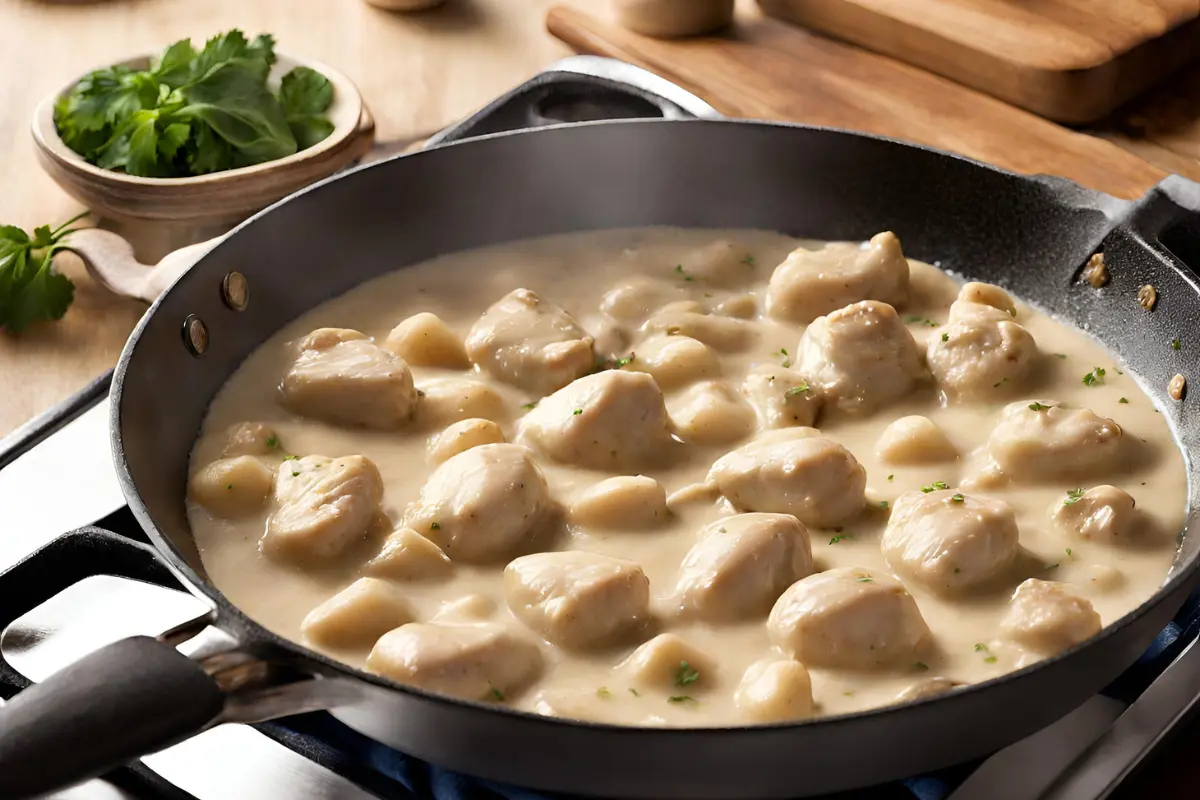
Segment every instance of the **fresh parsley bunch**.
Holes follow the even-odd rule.
[[[88,213],[84,212],[53,230],[48,225],[36,228],[32,236],[16,226],[0,224],[0,327],[17,334],[37,319],[61,319],[73,300],[74,286],[69,278],[54,271],[52,261],[56,251],[63,249],[61,240],[74,230],[69,227]]]
[[[333,88],[327,78],[308,67],[297,67],[284,76],[277,96],[266,83],[275,59],[274,38],[264,34],[250,41],[237,29],[210,39],[198,53],[188,39],[170,45],[148,71],[118,65],[90,73],[57,102],[54,117],[58,132],[64,143],[94,165],[143,177],[170,178],[200,175],[280,159],[322,141],[334,128],[325,114],[333,99]]]

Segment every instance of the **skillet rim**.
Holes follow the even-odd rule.
[[[564,130],[608,126],[736,126],[806,131],[837,137],[879,141],[967,163],[970,167],[1044,186],[1069,208],[1099,211],[1108,221],[1105,237],[1121,226],[1126,212],[1157,189],[1158,184],[1136,200],[1126,200],[1054,175],[1017,173],[959,154],[892,137],[825,126],[768,120],[723,118],[719,119],[621,119],[566,123],[480,135],[364,164],[318,181],[274,203],[234,227],[223,239],[170,285],[144,313],[123,348],[113,374],[109,431],[112,454],[119,484],[132,513],[151,540],[157,553],[188,591],[211,605],[208,617],[213,627],[235,629],[240,650],[251,644],[267,644],[298,664],[316,664],[322,668],[307,671],[354,680],[424,701],[452,705],[468,711],[516,717],[526,723],[658,738],[690,739],[699,736],[768,734],[826,726],[867,723],[917,707],[947,706],[969,695],[977,695],[1045,669],[1113,636],[1151,612],[1186,583],[1194,588],[1200,571],[1200,549],[1172,571],[1151,597],[1080,644],[1020,669],[938,695],[846,713],[778,723],[697,727],[655,727],[623,725],[549,716],[482,701],[465,700],[402,684],[344,663],[277,634],[252,619],[209,581],[200,577],[174,543],[161,532],[144,503],[129,469],[121,434],[125,375],[137,345],[158,309],[182,283],[199,274],[197,268],[245,228],[290,201],[362,172],[383,167],[399,159],[435,157],[436,152],[509,137],[561,134]],[[1200,300],[1200,278],[1163,252],[1158,260],[1185,280]],[[1167,421],[1189,477],[1193,474],[1192,460],[1178,439],[1178,428],[1168,415]],[[1184,524],[1175,536],[1179,543],[1188,535],[1187,516],[1198,508],[1189,485]],[[1088,333],[1107,348],[1103,338]]]

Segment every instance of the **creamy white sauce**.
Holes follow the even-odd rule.
[[[1012,590],[1027,576],[1065,582],[1091,602],[1106,626],[1144,602],[1162,584],[1171,563],[1186,504],[1185,466],[1166,422],[1124,367],[1087,335],[1019,302],[1017,320],[1031,332],[1041,349],[1034,376],[995,404],[943,404],[932,384],[867,417],[822,416],[817,427],[850,450],[866,469],[868,508],[839,531],[810,529],[815,568],[859,567],[890,572],[878,545],[889,514],[879,505],[936,480],[957,487],[969,468],[967,455],[984,444],[1003,403],[1024,398],[1053,398],[1115,420],[1148,457],[1120,464],[1087,485],[1110,483],[1134,496],[1148,526],[1135,548],[1069,539],[1051,525],[1049,512],[1079,481],[1002,485],[978,491],[1013,507],[1026,557],[996,592],[958,598],[941,596],[902,576],[933,634],[933,642],[913,664],[867,671],[810,668],[816,714],[837,714],[884,705],[915,682],[937,675],[972,684],[1018,668],[1026,656],[997,636]],[[483,310],[512,289],[525,286],[565,308],[591,333],[601,327],[600,300],[606,291],[634,276],[649,276],[677,285],[681,299],[694,299],[709,308],[745,292],[757,299],[759,344],[746,353],[720,353],[721,378],[737,391],[747,370],[757,364],[779,364],[793,354],[804,326],[774,322],[763,314],[765,287],[774,266],[804,242],[771,232],[646,229],[567,235],[453,254],[378,278],[303,315],[268,340],[234,373],[212,404],[192,459],[193,471],[220,457],[222,431],[235,422],[264,421],[274,427],[287,454],[365,455],[378,466],[385,484],[383,511],[396,524],[432,469],[426,450],[432,431],[374,431],[333,426],[292,415],[280,406],[279,382],[295,355],[295,341],[318,327],[354,328],[381,342],[395,324],[418,312],[432,311],[463,337]],[[773,653],[763,618],[737,624],[662,623],[717,662],[715,675],[705,675],[705,687],[632,692],[614,668],[639,642],[589,655],[569,654],[542,642],[547,667],[536,685],[502,702],[530,711],[548,697],[559,714],[630,724],[697,726],[747,723],[733,702],[734,691],[748,665]],[[282,636],[303,642],[299,624],[310,610],[352,582],[383,541],[377,534],[322,570],[274,562],[258,550],[269,508],[239,519],[217,519],[189,500],[189,516],[203,563],[213,583],[249,616]],[[658,529],[623,533],[571,530],[557,545],[627,558],[642,565],[658,604],[674,587],[681,560],[701,526],[731,512],[720,502],[681,505],[668,524]],[[430,620],[443,604],[476,593],[495,600],[495,618],[532,637],[505,606],[500,565],[457,565],[450,580],[402,584],[420,622]],[[955,462],[903,468],[878,462],[875,443],[888,423],[908,414],[922,414],[940,425],[962,456]],[[944,321],[959,284],[936,268],[911,261],[912,298],[899,312],[922,349]],[[686,277],[674,268],[696,249],[719,238],[737,241],[754,253],[743,285],[723,290]],[[743,442],[691,449],[682,464],[648,473],[670,492],[703,479],[714,461]],[[555,498],[564,504],[609,474],[540,461]],[[539,398],[493,381],[509,412],[499,423],[511,442],[524,405]],[[417,387],[435,378],[469,373],[414,367]],[[361,667],[369,648],[328,654]],[[1107,374],[1096,386],[1084,385],[1083,375],[1099,365]],[[665,391],[668,407],[687,387]],[[667,702],[681,692],[697,702]]]

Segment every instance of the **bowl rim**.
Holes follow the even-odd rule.
[[[335,103],[346,102],[344,117],[329,136],[315,145],[279,159],[203,175],[174,178],[158,178],[138,176],[99,167],[86,161],[83,156],[68,147],[58,134],[54,118],[54,104],[89,73],[98,67],[79,75],[40,101],[33,114],[31,130],[36,146],[46,155],[65,168],[98,180],[119,184],[147,187],[204,187],[281,170],[318,158],[340,148],[350,141],[363,124],[366,107],[358,87],[345,74],[319,61],[299,58],[285,51],[277,51],[275,68],[305,66],[320,72],[334,85]],[[112,62],[113,67],[120,65],[135,67],[149,65],[158,53],[135,56]]]

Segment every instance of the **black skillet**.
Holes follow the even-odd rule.
[[[450,251],[559,232],[646,225],[771,229],[802,237],[861,240],[885,228],[899,233],[908,255],[1005,288],[1093,334],[1130,369],[1170,421],[1189,460],[1188,527],[1197,519],[1197,474],[1189,461],[1200,449],[1200,427],[1165,390],[1173,374],[1190,372],[1189,354],[1200,352],[1200,288],[1184,261],[1200,266],[1200,185],[1172,177],[1137,202],[1125,202],[1055,178],[1018,176],[948,154],[870,136],[790,125],[718,120],[611,120],[615,118],[716,116],[703,102],[639,70],[601,59],[572,59],[568,65],[540,76],[439,137],[433,149],[365,167],[307,189],[249,220],[196,264],[147,312],[121,356],[112,388],[112,442],[118,473],[133,512],[179,579],[212,604],[212,613],[159,639],[130,639],[105,648],[28,690],[0,711],[0,797],[18,799],[66,785],[225,721],[257,721],[321,707],[380,742],[454,770],[539,789],[609,797],[705,798],[798,797],[868,785],[968,760],[995,750],[1052,722],[1097,692],[1139,656],[1197,583],[1197,539],[1184,533],[1171,576],[1152,599],[1078,648],[1024,670],[935,699],[792,725],[692,730],[635,729],[560,720],[426,694],[342,665],[258,627],[207,581],[191,540],[183,503],[189,451],[211,398],[241,361],[277,329],[300,314],[372,277]],[[1100,292],[1078,282],[1080,266],[1102,249],[1113,281]],[[225,290],[235,270],[247,280],[251,302],[240,312]],[[1144,283],[1156,286],[1159,303],[1151,314],[1135,298]],[[512,133],[500,131],[580,118],[610,120]]]

